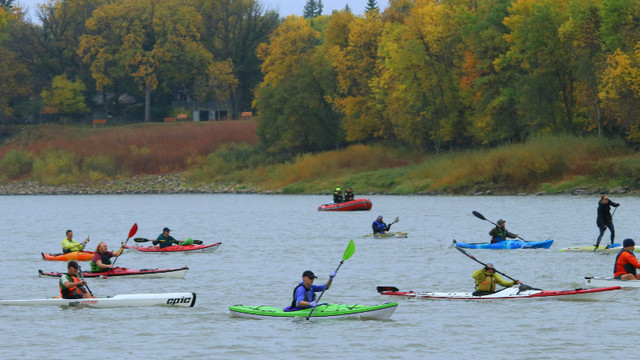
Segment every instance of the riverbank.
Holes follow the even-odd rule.
[[[96,183],[83,183],[64,185],[45,185],[30,181],[17,181],[0,184],[0,195],[87,195],[110,194],[185,194],[244,193],[277,194],[283,193],[282,189],[273,190],[245,184],[233,183],[194,184],[185,180],[181,173],[160,175],[138,176],[123,180],[104,181]],[[501,196],[517,195],[521,196],[532,195],[538,196],[545,195],[593,195],[603,193],[625,195],[640,195],[638,191],[632,190],[625,186],[619,186],[612,188],[592,187],[583,186],[572,189],[554,193],[543,191],[534,193],[520,192],[510,192],[503,189],[492,189],[481,191],[474,189],[463,193],[430,191],[422,191],[412,194],[429,196],[442,195],[484,196],[490,195]],[[365,192],[362,196],[377,194],[396,195],[390,192]],[[328,192],[312,192],[316,194],[331,194]]]

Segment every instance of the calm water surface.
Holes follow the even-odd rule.
[[[376,285],[393,285],[404,290],[431,291],[472,291],[471,273],[481,266],[450,247],[452,240],[484,242],[492,225],[471,215],[475,209],[494,222],[503,217],[509,230],[528,240],[557,239],[549,250],[470,250],[480,261],[493,262],[498,269],[533,286],[548,289],[580,288],[586,275],[609,276],[616,256],[557,252],[562,247],[594,244],[597,233],[595,222],[597,196],[446,197],[372,195],[373,210],[362,212],[317,212],[317,206],[330,200],[330,196],[244,195],[78,195],[74,196],[0,196],[3,242],[1,298],[38,298],[57,295],[57,280],[38,278],[37,269],[64,271],[65,263],[41,261],[40,252],[57,252],[66,229],[73,229],[77,241],[89,236],[91,250],[102,240],[114,250],[136,222],[140,228],[135,237],[155,238],[165,226],[171,227],[173,237],[201,239],[208,243],[222,241],[222,246],[213,254],[146,254],[126,252],[116,264],[136,268],[190,266],[186,279],[89,279],[94,295],[109,296],[121,293],[170,292],[185,291],[198,293],[195,308],[65,309],[46,307],[0,307],[0,359],[37,359],[90,358],[89,354],[118,359],[287,359],[294,358],[315,359],[338,358],[361,359],[445,359],[551,359],[612,358],[629,353],[625,346],[636,332],[638,291],[625,291],[607,302],[586,302],[542,300],[480,302],[464,301],[414,301],[399,299],[399,306],[390,321],[325,320],[321,321],[231,319],[227,307],[234,304],[286,306],[303,270],[312,269],[323,283],[339,263],[350,239],[356,240],[356,253],[341,267],[332,288],[323,295],[325,302],[373,304],[396,300],[376,294]],[[637,231],[638,197],[611,197],[622,204],[614,218],[619,243],[625,236],[640,239]],[[383,240],[363,238],[378,213],[389,222],[399,215],[400,219],[391,229],[410,233],[408,238]]]

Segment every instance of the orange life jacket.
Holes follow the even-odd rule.
[[[68,289],[64,287],[63,282],[64,281],[60,281],[60,293],[63,299],[64,298],[71,298],[71,296],[81,294],[85,294],[86,292],[84,288],[78,286],[74,286]],[[77,282],[81,280],[78,277],[70,275],[71,274],[66,273],[67,278],[71,278],[70,282]]]

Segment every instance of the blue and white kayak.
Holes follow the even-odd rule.
[[[536,248],[545,249],[549,248],[552,244],[554,240],[550,239],[549,240],[539,241],[507,240],[495,243],[471,243],[459,242],[453,239],[453,244],[458,247],[462,248],[477,249],[531,249]]]

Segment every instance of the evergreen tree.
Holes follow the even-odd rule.
[[[14,8],[13,7],[13,4],[14,0],[0,0],[0,7],[4,7],[10,9]]]
[[[303,17],[306,18],[312,18],[317,16],[316,13],[317,6],[318,6],[315,0],[307,0],[303,10]]]
[[[346,13],[350,13],[352,12],[351,9],[348,4],[346,4],[344,10]]]
[[[368,12],[375,9],[376,12],[379,12],[379,9],[376,0],[368,0],[367,4],[365,8],[365,12]]]
[[[316,4],[315,18],[316,17],[322,15],[323,7],[323,5],[322,0],[318,0]]]

